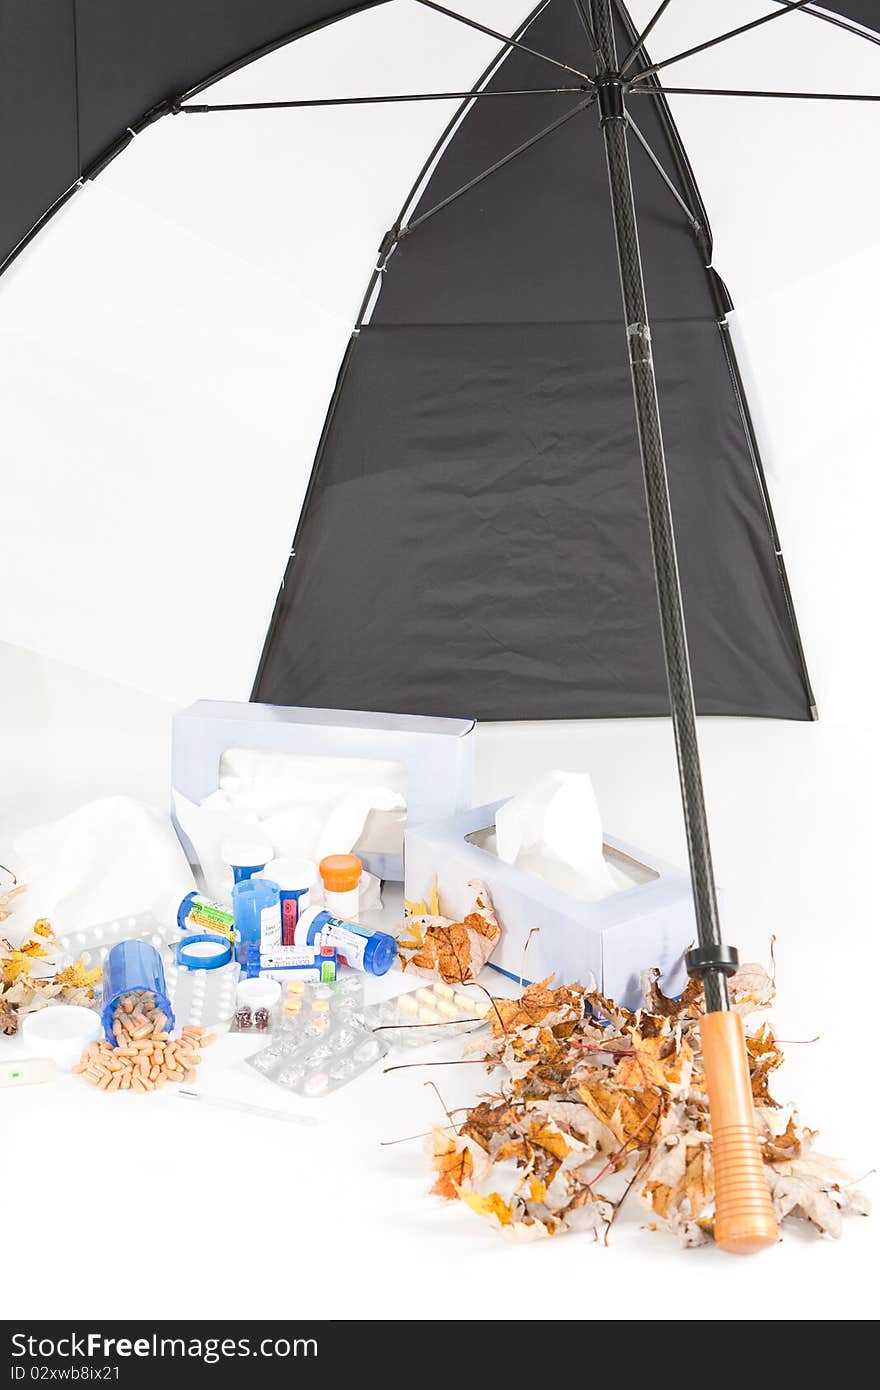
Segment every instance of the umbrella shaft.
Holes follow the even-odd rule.
[[[645,487],[663,643],[699,940],[701,947],[717,946],[721,941],[713,869],[696,730],[695,709],[665,459],[628,154],[622,84],[616,79],[616,57],[610,0],[591,0],[595,36],[608,70],[597,81],[619,267],[638,434]],[[702,971],[707,1010],[728,1008],[726,977],[722,971],[710,968]]]

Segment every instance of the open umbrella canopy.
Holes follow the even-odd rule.
[[[175,117],[133,140],[145,117],[256,50],[301,32],[340,13],[329,5],[261,5],[230,17],[223,5],[153,8],[139,33],[137,6],[84,5],[58,7],[50,43],[41,18],[5,5],[2,55],[19,76],[5,85],[10,176],[4,249],[10,254],[83,173],[107,165],[9,268],[3,284],[7,442],[19,467],[10,485],[17,532],[5,549],[12,595],[4,636],[184,697],[207,687],[239,695],[250,687],[281,577],[285,577],[257,691],[264,698],[513,717],[665,712],[666,699],[628,389],[598,123],[588,110],[426,224],[395,249],[361,335],[291,561],[291,543],[333,385],[377,250],[455,104]],[[808,715],[811,699],[761,487],[722,345],[699,249],[682,211],[643,151],[633,157],[658,358],[698,700],[704,711]],[[496,57],[495,88],[577,85],[577,78],[419,5],[398,0],[302,38],[191,98],[190,104],[471,88]],[[846,53],[833,85],[859,90],[858,63],[876,62],[877,45],[820,17],[801,12],[660,73],[693,85],[822,87],[820,74],[781,68],[787,25],[815,31],[816,54]],[[412,207],[411,221],[580,100],[562,94],[474,102]],[[674,53],[773,7],[731,3],[719,19],[682,0],[665,13],[649,40],[652,57]],[[585,70],[591,57],[572,0],[555,0],[534,18],[522,42]],[[722,269],[732,291],[780,288],[780,259],[746,260],[721,226]],[[635,117],[684,197],[688,197],[654,102],[645,98]],[[525,7],[499,1],[478,11],[486,26],[510,35],[525,21]],[[853,124],[853,110],[776,114],[767,119],[792,123],[794,159],[803,155],[794,121]],[[791,245],[787,264],[811,266],[837,249],[815,236]],[[363,65],[363,34],[384,33],[383,61]],[[748,128],[757,104],[731,102],[729,122]],[[74,51],[61,41],[76,19],[77,93],[68,101]],[[833,175],[813,146],[814,177],[827,190]],[[681,123],[701,100],[682,97],[674,110]],[[861,220],[851,208],[848,246],[856,250]],[[161,528],[147,523],[157,495],[165,507]],[[634,24],[646,24],[656,6],[632,6]],[[725,192],[724,174],[703,160],[703,172]],[[664,335],[689,345],[659,354]],[[706,196],[718,244],[716,200]]]

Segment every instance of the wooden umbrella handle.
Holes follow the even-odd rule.
[[[705,1075],[709,1098],[715,1190],[715,1241],[723,1250],[744,1254],[755,1252],[775,1243],[778,1237],[777,1226],[764,1169],[756,1127],[744,1033],[740,1016],[730,1011],[714,1011],[704,1015],[700,1024]]]

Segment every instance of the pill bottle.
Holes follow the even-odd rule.
[[[323,885],[325,906],[329,912],[341,918],[356,918],[359,906],[359,886],[363,868],[361,860],[354,854],[324,856],[319,863],[319,870]]]
[[[293,946],[296,923],[299,917],[311,904],[311,891],[318,881],[318,867],[312,860],[281,857],[268,862],[265,867],[265,876],[279,885],[281,909],[281,943],[286,946]]]
[[[171,1032],[174,1026],[174,1017],[168,997],[163,964],[159,952],[148,942],[133,939],[119,942],[110,949],[104,963],[101,1020],[107,1040],[114,1047],[117,1041],[112,1030],[115,1010],[120,997],[132,993],[150,993],[155,996],[156,1005],[166,1017],[166,1031]]]
[[[220,846],[222,860],[232,868],[234,883],[246,880],[260,873],[272,856],[273,848],[270,842],[259,834],[238,833],[224,838]]]
[[[253,943],[249,946],[246,970],[247,979],[265,975],[284,981],[297,977],[306,982],[333,983],[337,975],[337,953],[332,947],[322,946],[311,947],[307,946],[283,945],[273,950],[261,950]]]
[[[281,943],[281,922],[280,891],[278,885],[271,880],[255,877],[242,880],[234,885],[232,894],[235,943],[234,948],[236,958],[242,967],[246,967],[249,947],[254,942],[262,951],[277,948]]]
[[[338,917],[328,911],[314,907],[306,910],[299,920],[296,930],[296,945],[332,946],[337,952],[340,962],[364,973],[381,976],[390,970],[397,956],[397,942],[389,934]]]
[[[233,924],[233,913],[221,903],[198,892],[194,891],[185,896],[179,904],[173,908],[179,929],[186,933],[197,933],[203,931],[215,932],[231,941],[234,939]]]

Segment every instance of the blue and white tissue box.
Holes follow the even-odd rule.
[[[405,898],[410,902],[428,901],[436,877],[442,914],[459,921],[475,908],[472,881],[481,881],[489,889],[503,933],[488,966],[525,984],[553,975],[557,984],[592,983],[604,994],[633,1010],[641,1004],[641,971],[655,966],[661,971],[661,986],[668,995],[680,994],[686,983],[684,956],[697,937],[690,881],[686,874],[648,853],[605,834],[603,848],[605,859],[630,885],[596,902],[580,901],[533,874],[501,861],[493,851],[495,817],[501,801],[427,824],[408,824],[405,834]]]

